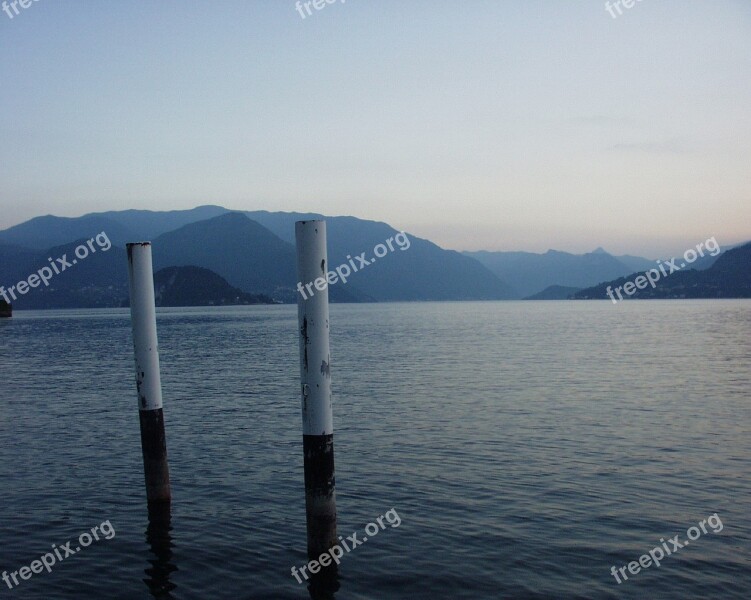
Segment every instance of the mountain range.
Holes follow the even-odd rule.
[[[270,297],[263,295],[253,295],[233,287],[224,279],[210,270],[199,267],[187,266],[183,267],[168,267],[154,273],[155,297],[155,306],[183,307],[188,306],[210,306],[264,304],[270,304],[274,302]]]
[[[635,291],[629,296],[625,291],[620,293],[621,298],[649,299],[718,298],[751,298],[751,242],[728,250],[717,258],[710,268],[703,270],[687,269],[672,273],[666,270],[667,276],[663,277],[653,286],[640,282],[644,289],[639,289],[635,286]],[[619,301],[618,294],[615,290],[635,281],[639,277],[645,274],[641,271],[570,294],[572,299],[609,299]]]
[[[508,282],[520,297],[554,297],[559,290],[548,290],[548,287],[582,289],[638,271],[645,271],[655,266],[654,260],[636,256],[613,256],[600,247],[592,252],[580,255],[553,250],[549,250],[543,254],[524,252],[464,252],[468,256],[474,258],[484,265],[501,279]],[[695,268],[701,269],[709,268],[717,258],[707,255],[695,264]]]
[[[460,300],[495,300],[518,299],[531,296],[546,298],[568,297],[576,291],[653,267],[656,261],[636,256],[612,256],[600,248],[581,256],[552,250],[542,254],[523,252],[459,252],[443,249],[430,241],[402,233],[403,245],[394,245],[375,261],[374,248],[401,233],[388,224],[349,216],[330,217],[314,213],[253,211],[237,212],[218,206],[202,206],[189,210],[167,211],[128,210],[91,213],[75,219],[43,215],[0,232],[0,284],[7,290],[63,256],[74,257],[76,249],[104,231],[112,246],[106,250],[100,248],[50,279],[47,286],[39,285],[12,301],[17,309],[121,306],[127,299],[127,274],[124,244],[130,241],[153,241],[154,272],[171,267],[196,267],[211,272],[183,271],[181,282],[196,277],[207,284],[214,275],[225,281],[237,298],[237,291],[257,297],[263,296],[276,302],[295,302],[297,293],[294,223],[299,220],[325,218],[327,222],[329,266],[332,270],[341,265],[355,265],[360,254],[370,263],[351,275],[345,286],[340,282],[330,286],[330,298],[336,302]],[[709,268],[715,259],[695,263],[698,268]]]
[[[152,240],[154,271],[173,266],[191,266],[209,269],[243,292],[268,295],[276,301],[293,302],[296,298],[296,257],[294,243],[294,224],[298,219],[325,218],[316,214],[258,212],[250,213],[231,212],[220,207],[200,207],[194,210],[159,213],[148,211],[129,211],[92,214],[76,219],[47,216],[34,219],[0,232],[0,280],[7,289],[48,264],[50,258],[74,255],[74,250],[94,235],[105,232],[112,244],[110,250],[93,253],[50,280],[48,286],[40,286],[13,300],[17,309],[119,306],[127,295],[127,275],[124,245],[127,241]],[[389,253],[351,276],[346,285],[333,284],[329,292],[333,302],[513,299],[512,289],[477,261],[414,236],[404,236],[410,246],[403,249],[397,246]],[[347,217],[327,217],[329,265],[353,265],[350,260],[364,252],[366,260],[373,261],[373,248],[400,233],[387,224]],[[44,240],[63,243],[51,247]]]

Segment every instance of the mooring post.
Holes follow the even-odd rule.
[[[307,286],[307,293],[298,292],[298,312],[303,434],[304,466],[308,556],[312,561],[337,544],[332,402],[330,368],[328,286],[327,269],[326,222],[321,220],[296,222],[297,270],[300,284]]]
[[[151,242],[127,243],[131,319],[135,357],[136,378],[139,407],[141,439],[147,497],[149,503],[171,502],[171,493],[164,423],[157,336]]]

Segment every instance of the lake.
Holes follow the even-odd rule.
[[[626,599],[749,598],[751,582],[751,301],[684,301],[421,303],[331,305],[331,336],[339,535],[350,536],[392,509],[399,518],[340,559],[337,599]],[[2,499],[0,506],[0,571],[15,572],[57,548],[62,560],[11,587],[0,581],[3,597],[31,599],[303,599],[312,595],[290,572],[307,563],[296,312],[294,305],[159,310],[158,319],[166,427],[173,496],[171,515],[147,515],[128,310],[17,311],[12,319],[0,321],[0,431]],[[682,548],[634,574],[626,566],[678,535]],[[80,535],[104,523],[96,539],[80,548]],[[60,550],[70,539],[80,550],[69,556]]]

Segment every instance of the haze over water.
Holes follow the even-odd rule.
[[[341,559],[339,599],[489,598],[624,599],[746,598],[751,586],[751,465],[749,386],[751,382],[751,301],[658,301],[653,302],[455,303],[331,305],[338,532],[348,536],[393,507],[402,519],[399,527],[386,529]],[[173,490],[171,531],[146,534],[147,524],[128,310],[20,312],[0,323],[0,373],[4,395],[0,408],[0,480],[2,484],[0,570],[13,571],[107,519],[117,532],[20,585],[2,597],[35,599],[138,598],[307,598],[309,592],[290,575],[290,568],[306,562],[296,309],[293,305],[213,309],[160,309],[158,319],[167,435]],[[619,585],[609,572],[612,566],[621,567],[716,512],[724,526]]]

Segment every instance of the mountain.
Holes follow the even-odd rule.
[[[15,294],[17,299],[12,299],[13,307],[18,310],[58,308],[98,308],[119,306],[123,298],[128,296],[127,275],[127,261],[125,249],[106,243],[100,238],[103,244],[93,243],[89,249],[86,239],[77,240],[66,244],[35,252],[18,252],[14,255],[18,262],[8,261],[7,246],[0,247],[0,285],[4,286],[7,295]],[[29,287],[23,295],[18,290],[18,282],[28,281],[33,276],[37,287]],[[81,258],[77,258],[76,249],[88,248],[85,254],[79,249]],[[41,280],[40,273],[46,277],[47,285]],[[51,264],[59,271],[55,273]]]
[[[443,249],[427,240],[407,235],[408,246],[404,251],[397,245],[381,259],[377,259],[363,271],[354,275],[348,285],[355,285],[358,290],[380,301],[461,300],[492,300],[517,298],[518,294],[500,278],[476,261],[457,252]],[[376,246],[397,235],[400,231],[385,223],[365,220],[349,216],[327,217],[313,213],[271,213],[263,210],[244,213],[283,239],[294,245],[295,221],[326,218],[327,226],[329,264],[334,268],[348,263],[348,257],[355,257],[364,252],[366,260],[374,259],[373,251]]]
[[[352,217],[327,217],[330,271],[341,265],[360,264],[354,258],[364,251],[367,267],[351,275],[345,286],[340,283],[330,286],[331,301],[459,300],[468,299],[500,299],[512,297],[511,291],[495,276],[476,262],[455,252],[444,250],[426,240],[406,236],[398,238],[404,242],[400,247],[393,239],[400,233],[386,224],[360,220]],[[153,240],[155,268],[178,265],[194,265],[208,268],[222,276],[232,285],[248,292],[269,294],[282,301],[296,301],[296,252],[293,244],[280,238],[263,226],[240,213],[229,213],[204,221],[191,224]],[[260,216],[288,239],[294,239],[294,222],[319,215],[293,213],[265,213]],[[390,239],[393,250],[380,259],[373,256],[373,247]]]
[[[276,298],[294,298],[296,263],[295,249],[292,245],[281,240],[268,230],[240,213],[227,213],[210,219],[189,224],[164,234],[153,240],[153,258],[155,271],[170,266],[196,266],[210,269],[225,279],[229,284],[246,292],[272,295]]]
[[[239,213],[234,215],[216,207],[205,207],[190,211],[175,211],[162,220],[159,213],[144,211],[124,211],[131,227],[142,227],[145,221],[157,215],[153,228],[157,229],[207,213],[219,212],[226,220],[215,223],[194,224],[182,233],[174,232],[157,241],[154,248],[155,269],[172,266],[193,266],[191,259],[207,268],[219,266],[236,276],[243,285],[248,284],[248,292],[259,293],[284,288],[277,296],[287,301],[296,301],[293,281],[295,268],[294,248]],[[77,307],[118,307],[127,297],[127,265],[124,249],[113,242],[109,251],[100,250],[51,278],[48,286],[40,285],[12,299],[18,309],[72,308]],[[40,251],[12,244],[0,243],[0,283],[7,289],[49,265],[48,258],[59,258],[66,254],[68,262],[73,259],[76,248],[87,243],[84,238]],[[334,286],[330,291],[331,302],[358,302],[375,300],[352,286]],[[64,220],[67,230],[74,232],[96,225],[107,225],[108,232],[128,229],[109,217],[82,217],[83,226]],[[58,226],[59,222],[55,219],[31,220],[28,230],[37,235],[48,225]],[[264,262],[275,279],[272,285],[265,285],[247,274],[264,277]],[[141,239],[145,236],[127,234],[127,240]],[[221,243],[219,250],[213,250],[218,239]],[[22,231],[28,228],[22,227],[14,231]],[[30,245],[37,243],[32,239]]]
[[[487,269],[453,251],[442,249],[426,240],[410,238],[415,244],[396,262],[389,256],[369,267],[367,271],[354,277],[345,286],[333,285],[330,289],[331,301],[416,300],[503,299],[518,297],[512,289]],[[365,252],[372,258],[373,248],[399,232],[385,223],[364,220],[353,217],[328,217],[315,213],[247,211],[245,215],[294,247],[295,221],[326,218],[328,231],[329,263],[334,267],[348,262],[347,256],[353,257]],[[165,214],[146,211],[115,211],[97,214],[139,234],[134,239],[156,239],[154,234],[182,223],[196,223],[207,215],[220,216],[231,211],[217,206],[204,206],[188,211],[173,211]],[[224,272],[206,264],[200,264],[224,276],[231,284],[247,291],[260,291],[239,285],[231,272]],[[290,301],[294,300],[282,284],[276,297]],[[451,276],[443,272],[447,267]]]
[[[751,242],[741,246],[732,248],[719,256],[712,266],[705,270],[687,269],[663,276],[656,282],[654,288],[649,284],[642,290],[636,289],[632,296],[621,292],[623,298],[653,299],[684,298],[751,298]],[[574,294],[574,299],[609,299],[608,288],[616,299],[618,299],[617,288],[621,288],[629,282],[635,282],[637,277],[643,276],[644,272],[637,272],[629,275],[582,290]]]
[[[200,206],[191,210],[163,211],[128,210],[93,213],[77,218],[39,217],[0,232],[0,283],[15,283],[42,266],[57,250],[105,231],[114,244],[121,247],[125,241],[153,240],[155,269],[176,266],[194,266],[210,269],[236,288],[251,294],[265,294],[286,302],[296,301],[294,223],[303,219],[323,218],[327,220],[330,268],[358,263],[360,254],[369,264],[350,276],[345,286],[338,282],[328,290],[333,302],[509,299],[525,297],[557,298],[569,292],[568,288],[588,289],[604,281],[614,281],[655,266],[655,261],[637,256],[613,256],[601,248],[581,256],[553,250],[540,254],[521,252],[485,252],[459,253],[441,248],[429,241],[403,233],[404,249],[394,243],[399,231],[387,224],[348,216],[328,217],[313,213],[255,211],[233,212],[219,206]],[[55,289],[34,290],[49,300],[69,306],[81,302],[91,304],[74,285],[96,289],[94,305],[110,300],[115,289],[124,284],[124,268],[113,262],[97,273],[96,261],[54,280]],[[708,255],[692,264],[695,269],[710,269],[719,258]],[[374,257],[374,248],[389,241],[393,248],[382,247],[382,257]],[[22,298],[20,308],[29,303],[30,294]]]
[[[0,232],[0,243],[19,246],[29,249],[42,250],[55,246],[66,244],[75,240],[88,239],[104,231],[115,245],[123,245],[128,241],[134,241],[134,233],[117,221],[95,214],[91,214],[75,218],[59,217],[49,215],[35,218]]]
[[[263,294],[281,301],[294,302],[297,294],[294,239],[294,222],[304,219],[325,218],[328,224],[329,270],[350,269],[349,282],[330,285],[329,294],[333,302],[451,300],[493,300],[519,297],[552,298],[568,297],[573,288],[588,288],[602,281],[621,279],[628,273],[654,266],[651,260],[633,256],[614,257],[600,248],[582,256],[551,250],[544,254],[517,252],[479,252],[462,254],[441,248],[431,242],[399,231],[385,223],[364,220],[349,216],[327,217],[312,213],[253,211],[236,213],[219,206],[202,206],[189,210],[159,212],[135,210],[100,212],[77,218],[39,217],[0,232],[0,282],[11,288],[64,254],[71,258],[77,249],[105,232],[113,247],[92,254],[51,279],[48,286],[38,286],[14,300],[18,308],[117,306],[127,295],[126,261],[123,246],[126,241],[153,240],[155,271],[174,266],[207,269],[236,289],[230,293]],[[197,271],[173,271],[175,293],[185,294],[191,277],[204,277]],[[715,293],[728,293],[727,284],[715,281]],[[707,260],[700,266],[713,268],[729,264],[718,259],[716,265]]]
[[[155,268],[195,265],[210,269],[222,276],[232,285],[250,293],[266,293],[287,301],[295,301],[294,222],[305,219],[326,218],[328,227],[329,262],[334,268],[365,252],[368,261],[373,258],[373,249],[399,232],[387,224],[348,217],[326,217],[313,213],[253,211],[245,214],[268,231],[256,230],[260,238],[251,244],[250,261],[239,246],[228,247],[242,238],[239,230],[228,230],[229,238],[220,242],[221,249],[217,250],[204,246],[223,227],[204,232],[201,245],[181,235],[197,235],[200,229],[177,234],[183,228],[232,214],[227,209],[217,206],[203,206],[190,210],[162,212],[131,210],[94,213],[75,219],[44,217],[32,220],[0,233],[0,242],[35,248],[45,248],[58,242],[62,243],[105,230],[115,244],[122,245],[127,241],[154,241]],[[329,290],[332,301],[414,300],[491,300],[519,297],[510,287],[489,270],[470,258],[453,251],[442,249],[427,240],[411,237],[409,251],[396,250],[371,263],[366,271],[356,273],[346,285],[332,285]],[[274,256],[273,264],[262,259]],[[254,241],[254,235],[248,230],[246,234]],[[286,248],[279,244],[280,240],[289,244]],[[278,238],[269,237],[268,230]]]
[[[698,271],[709,269],[726,251],[744,245],[743,243],[720,247],[715,240],[715,242],[718,252],[711,254],[707,253],[697,258],[692,264],[692,268]],[[632,273],[639,272],[644,272],[658,265],[662,260],[653,261],[639,257],[625,255],[615,257],[628,267]],[[681,257],[673,257],[678,259]],[[709,239],[714,240],[714,238]]]
[[[128,210],[90,213],[80,217],[71,218],[48,215],[34,218],[0,232],[0,245],[7,244],[40,250],[95,235],[104,231],[115,245],[123,245],[128,242],[152,240],[162,234],[174,230],[191,223],[209,219],[231,211],[220,206],[201,206],[193,209],[168,211]]]
[[[12,284],[18,281],[23,277],[27,276],[29,270],[27,266],[39,259],[39,251],[24,247],[12,244],[0,243],[0,285]]]
[[[550,250],[543,254],[524,252],[464,252],[466,256],[474,258],[493,272],[502,280],[506,282],[523,297],[532,296],[554,285],[581,289],[633,272],[633,268],[625,264],[599,247],[595,252],[579,255]],[[628,257],[631,264],[638,264],[638,260],[649,269],[655,262],[637,257]]]
[[[207,220],[231,212],[227,209],[219,206],[208,205],[186,210],[160,211],[136,210],[111,211],[99,213],[93,213],[89,216],[96,217],[117,223],[131,233],[131,237],[128,241],[150,241],[165,233],[175,230],[192,223]]]
[[[570,299],[574,294],[580,290],[580,288],[553,285],[538,293],[524,299],[527,300],[563,300]]]
[[[629,255],[613,255],[615,259],[625,266],[630,272],[645,271],[653,267],[656,261],[642,257]]]
[[[262,211],[245,211],[244,214],[249,218],[259,223],[271,231],[281,239],[291,244],[295,245],[295,222],[303,220],[308,220],[327,219],[327,224],[328,241],[331,245],[331,221],[338,219],[348,219],[353,217],[328,217],[318,213],[279,212]],[[363,221],[359,219],[354,219],[366,223],[372,223],[372,221]]]
[[[212,271],[199,267],[188,266],[184,267],[168,267],[155,273],[154,278],[156,306],[205,306],[261,304],[270,304],[274,302],[269,296],[249,294],[231,286],[227,281]]]

